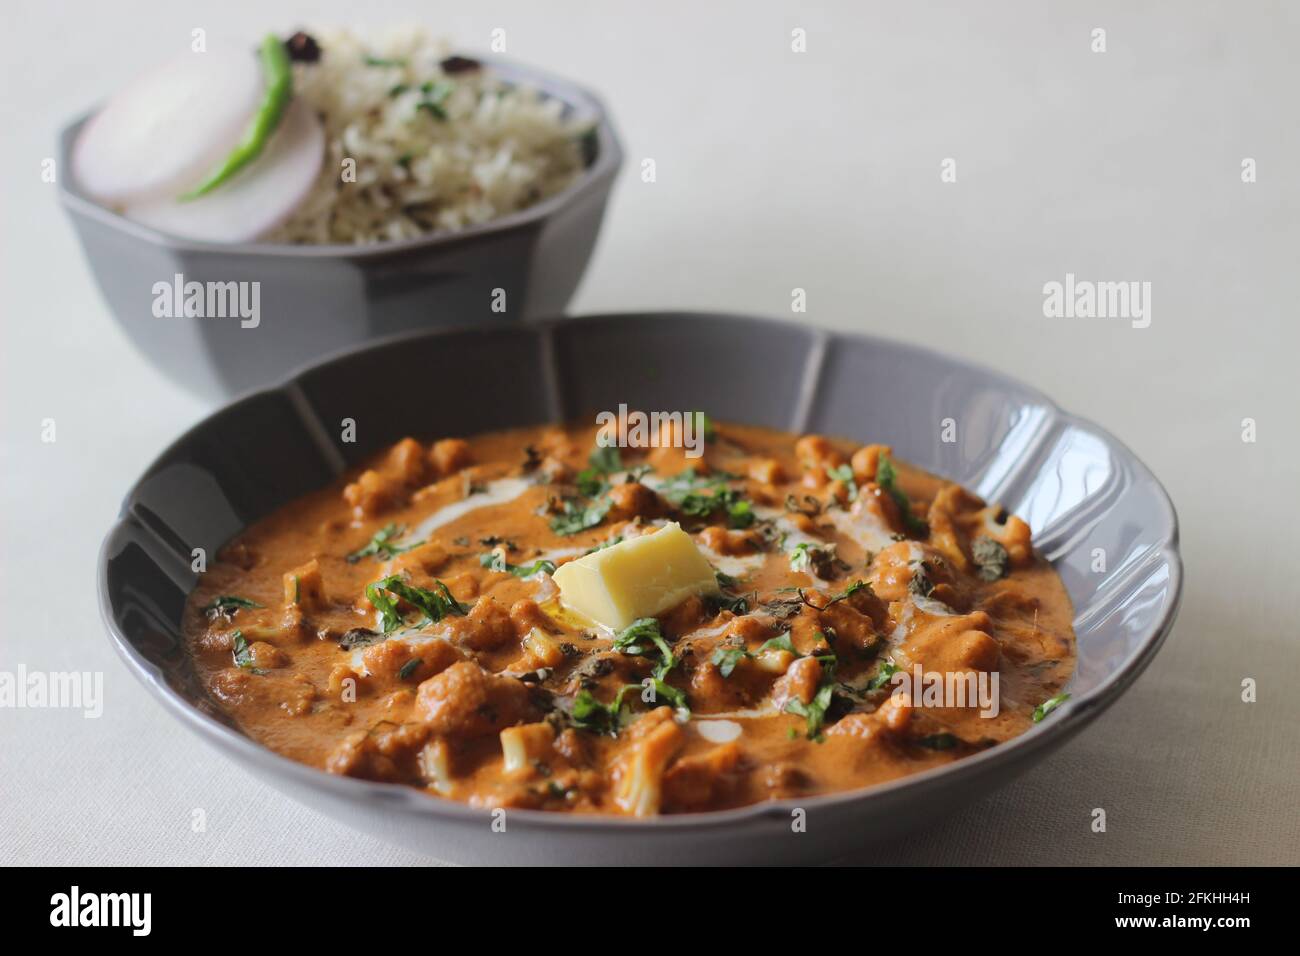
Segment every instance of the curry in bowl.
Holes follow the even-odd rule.
[[[610,424],[526,428],[425,444],[408,438],[345,479],[275,512],[227,544],[188,601],[184,629],[200,676],[213,700],[245,733],[283,755],[333,773],[404,784],[477,806],[642,816],[712,810],[860,788],[959,760],[1023,733],[1060,703],[1075,661],[1071,603],[1057,574],[1034,550],[1028,525],[962,488],[896,461],[889,448],[678,416],[641,448],[618,447]],[[700,427],[699,447],[684,447],[692,425]]]

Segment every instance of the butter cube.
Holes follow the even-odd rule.
[[[624,629],[638,618],[655,616],[674,607],[693,594],[716,594],[719,590],[714,570],[693,540],[677,523],[670,523],[656,532],[629,539],[563,565],[552,575],[564,605],[593,621],[615,630]]]

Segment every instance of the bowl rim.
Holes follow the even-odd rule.
[[[104,106],[102,101],[62,126],[57,133],[58,192],[61,203],[72,213],[83,216],[133,238],[171,251],[294,259],[374,259],[470,243],[483,238],[528,227],[598,189],[621,168],[624,157],[622,144],[603,100],[587,87],[533,66],[489,55],[448,53],[470,56],[508,81],[534,86],[547,97],[559,100],[592,119],[597,148],[596,157],[564,189],[524,209],[454,231],[435,231],[414,238],[365,244],[340,243],[300,244],[253,241],[233,243],[187,239],[133,221],[84,194],[73,180],[71,155],[79,130]]]
[[[119,627],[114,616],[107,574],[113,545],[133,519],[127,508],[145,480],[166,464],[175,450],[216,418],[268,395],[296,390],[305,375],[316,374],[358,355],[416,340],[456,335],[550,335],[559,327],[668,319],[700,319],[755,323],[811,337],[813,346],[827,346],[837,339],[853,340],[965,367],[1042,403],[1055,419],[1087,429],[1123,455],[1156,492],[1164,533],[1148,551],[1162,557],[1168,570],[1170,597],[1158,621],[1124,662],[1089,691],[1058,707],[1050,721],[1035,725],[1020,736],[954,762],[867,787],[813,796],[776,799],[729,809],[638,818],[511,808],[511,823],[541,830],[576,832],[674,833],[729,828],[763,819],[789,821],[792,810],[822,811],[896,795],[947,787],[1019,761],[1039,751],[1065,742],[1113,703],[1148,666],[1174,626],[1182,601],[1184,579],[1176,509],[1161,481],[1123,442],[1090,420],[1068,413],[1037,389],[999,371],[923,346],[881,336],[830,329],[781,319],[715,311],[663,310],[614,312],[548,320],[504,329],[473,325],[408,332],[337,350],[292,372],[278,384],[249,391],[214,410],[186,430],[151,462],[125,495],[119,515],[104,538],[97,560],[97,586],[101,616],[114,646],[130,670],[173,715],[213,745],[263,770],[346,800],[370,801],[434,820],[487,825],[493,811],[434,796],[404,784],[382,783],[330,773],[285,757],[195,707],[166,681],[161,669],[144,658]]]

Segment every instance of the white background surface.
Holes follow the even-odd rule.
[[[884,862],[1035,863],[1300,863],[1300,667],[1297,663],[1297,486],[1300,482],[1295,276],[1300,243],[1299,3],[970,4],[317,2],[296,5],[224,0],[212,3],[45,3],[7,6],[0,41],[3,188],[0,546],[0,668],[103,671],[106,703],[98,721],[59,711],[0,711],[0,860],[33,863],[351,864],[428,861],[303,809],[226,762],[166,716],[119,663],[99,624],[94,591],[96,551],[126,489],[162,447],[208,409],[165,382],[133,352],[104,309],[51,187],[38,178],[59,126],[151,63],[183,48],[193,27],[245,39],[310,22],[389,25],[420,21],[467,49],[485,49],[491,28],[506,28],[510,54],[600,89],[615,114],[630,156],[574,312],[688,306],[788,315],[791,288],[807,289],[810,322],[926,342],[1022,377],[1126,441],[1167,485],[1181,516],[1187,576],[1182,617],[1158,659],[1122,700],[1076,740],[1000,793],[870,858]],[[1121,320],[1044,319],[1041,286],[1070,272],[1096,279],[1152,282],[1152,326],[1137,331]],[[659,181],[646,185],[634,174],[640,157],[656,159]],[[1242,677],[1259,680],[1259,703],[1240,702]],[[792,28],[808,30],[808,53],[790,53]],[[1091,28],[1107,29],[1107,53],[1089,52]],[[1242,158],[1258,160],[1258,183],[1241,183]],[[1108,833],[1090,832],[1092,808],[1107,809]],[[957,159],[958,183],[939,182],[944,157]],[[1242,418],[1258,420],[1258,442],[1241,442]],[[57,420],[57,443],[40,442],[41,419]],[[191,831],[193,809],[206,811],[207,832]]]

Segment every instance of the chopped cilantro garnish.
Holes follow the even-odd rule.
[[[651,672],[655,698],[662,698],[670,703],[675,709],[688,709],[685,693],[666,683],[666,678],[678,662],[656,619],[652,618],[642,618],[635,621],[616,636],[613,642],[613,648],[625,654],[652,657],[652,650],[657,652],[658,659]],[[634,688],[642,685],[627,685]]]
[[[917,739],[916,743],[920,746],[935,750],[948,750],[957,746],[960,742],[958,738],[953,734],[945,732],[926,736]]]
[[[806,734],[809,739],[815,740],[819,738],[834,695],[834,682],[825,678],[810,702],[805,704],[797,698],[792,698],[785,703],[784,711],[804,717],[806,721]]]
[[[1049,714],[1071,698],[1069,693],[1061,693],[1045,701],[1037,706],[1034,710],[1032,715],[1032,719],[1034,723],[1040,722]]]
[[[690,712],[684,692],[670,685],[661,677],[653,677],[654,696],[656,701],[660,698],[664,699],[676,710]],[[635,687],[640,685],[630,685]]]
[[[592,469],[607,474],[614,473],[622,470],[623,466],[619,449],[614,445],[597,445],[589,455],[588,464]]]
[[[658,650],[659,660],[653,671],[654,678],[662,680],[678,662],[663,634],[658,621],[654,618],[642,618],[635,621],[616,636],[613,642],[613,648],[629,655],[648,656],[652,647]]]
[[[730,589],[735,587],[739,583],[737,579],[720,571],[715,571],[715,576],[719,589],[719,594],[709,596],[706,600],[715,611],[728,610],[737,615],[742,615],[747,613],[751,596],[756,598],[756,591],[749,595],[740,595],[731,593]]]
[[[551,519],[550,528],[557,534],[565,536],[572,535],[601,524],[613,504],[605,495],[609,488],[608,475],[623,469],[621,457],[617,446],[604,446],[598,444],[589,455],[589,467],[578,474],[574,481],[580,495],[579,499],[567,498],[561,504],[562,512]]]
[[[842,592],[832,597],[821,609],[823,610],[831,605],[848,599],[858,592],[863,590],[872,591],[872,585],[868,582],[858,579],[853,582]]]
[[[742,529],[747,528],[753,524],[755,517],[751,503],[747,500],[739,497],[739,492],[730,492],[738,497],[728,501],[725,505],[727,511],[729,526],[734,529]]]
[[[713,665],[718,668],[720,675],[725,678],[729,677],[739,663],[751,655],[743,646],[725,645],[719,645],[715,650],[710,660]]]
[[[736,595],[724,592],[706,597],[706,602],[714,609],[714,613],[724,610],[729,611],[735,615],[740,616],[748,612],[751,597],[756,597],[756,591],[748,595]]]
[[[727,487],[724,481],[733,480],[736,476],[723,472],[708,476],[698,476],[694,468],[688,468],[664,482],[658,489],[659,494],[685,515],[693,517],[707,517],[721,510],[727,515],[729,527],[736,529],[748,528],[755,522],[755,516],[751,504],[738,490]]]
[[[600,734],[616,736],[621,728],[623,719],[624,698],[629,690],[640,687],[639,685],[629,684],[623,686],[609,704],[602,703],[586,690],[581,690],[574,698],[568,716],[575,727]]]
[[[689,492],[683,495],[675,504],[683,514],[694,517],[706,517],[717,511],[726,511],[729,528],[742,529],[751,526],[755,519],[751,504],[735,489],[720,486],[707,493]]]
[[[580,505],[570,498],[562,503],[562,512],[550,520],[550,527],[557,535],[568,536],[599,525],[608,513],[612,504],[606,497]]]
[[[346,559],[348,563],[356,563],[366,556],[373,556],[380,560],[390,559],[396,555],[410,550],[419,545],[425,543],[421,540],[404,545],[395,544],[395,539],[405,532],[404,526],[390,523],[375,533],[367,545],[360,549],[347,555]]]
[[[881,453],[878,459],[876,481],[880,488],[893,499],[899,510],[906,529],[914,534],[921,535],[928,533],[928,523],[919,518],[912,512],[909,498],[897,485],[897,473],[889,455]]]
[[[249,643],[241,631],[236,630],[232,632],[233,646],[233,660],[238,667],[259,675],[265,674],[265,671],[255,666]]]
[[[851,502],[856,500],[858,496],[858,489],[852,467],[846,463],[837,467],[828,467],[825,472],[833,480],[837,480],[845,484],[848,494],[848,500]]]
[[[597,444],[588,457],[588,467],[575,477],[575,484],[582,495],[593,498],[606,492],[609,487],[608,476],[623,469],[621,455],[617,446],[608,446]]]
[[[421,85],[420,90],[423,95],[422,99],[416,103],[416,109],[425,111],[441,122],[449,119],[444,104],[454,88],[452,84],[442,81],[429,81]]]
[[[806,572],[811,570],[811,558],[808,551],[813,547],[810,542],[800,542],[790,553],[789,563],[792,570]]]
[[[900,669],[893,661],[885,660],[880,664],[876,673],[866,685],[866,690],[871,691],[877,690],[889,684],[894,674],[898,673]]]
[[[624,539],[622,535],[614,535],[605,541],[598,544],[587,550],[584,554],[591,554],[610,547],[622,542]]]
[[[795,648],[792,642],[790,632],[786,632],[764,642],[759,649],[760,652],[768,650],[781,650],[799,656],[799,652]]]
[[[755,652],[751,652],[741,645],[722,644],[716,647],[711,658],[711,663],[719,668],[720,675],[725,678],[730,676],[736,666],[744,659],[752,659],[767,651],[773,650],[791,653],[796,657],[803,656],[794,648],[789,631],[763,642]],[[834,661],[833,655],[826,660]]]
[[[435,581],[436,589],[430,590],[408,584],[398,575],[392,575],[366,587],[366,597],[380,613],[384,634],[402,626],[403,616],[399,608],[399,599],[404,600],[425,614],[426,623],[434,623],[449,615],[465,616],[468,612],[466,606],[457,601],[443,582]]]
[[[482,566],[492,570],[510,574],[522,578],[530,577],[539,572],[547,574],[554,574],[557,566],[553,562],[547,559],[539,559],[528,565],[518,565],[509,563],[502,552],[498,551],[481,554],[479,560]]]
[[[399,679],[405,680],[411,677],[423,662],[420,658],[412,658],[402,665],[398,672]]]

